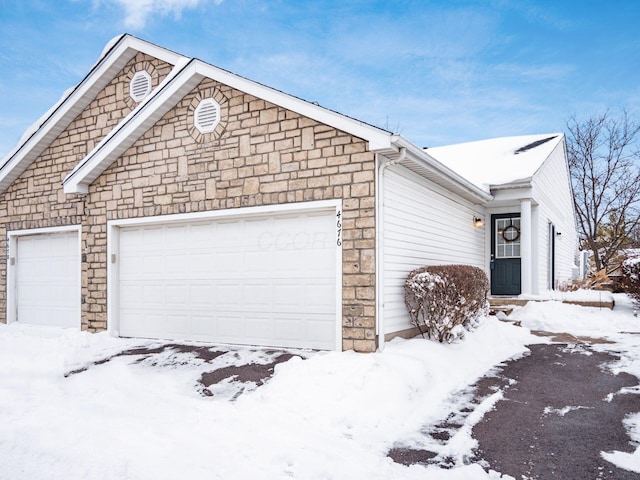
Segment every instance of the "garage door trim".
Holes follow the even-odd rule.
[[[107,300],[108,304],[107,313],[107,328],[111,335],[119,337],[120,323],[119,314],[120,310],[119,297],[119,253],[118,249],[120,229],[126,227],[187,223],[226,219],[240,219],[273,215],[298,214],[308,212],[330,212],[335,215],[336,222],[335,233],[336,257],[335,270],[336,274],[335,323],[335,349],[340,350],[342,346],[342,206],[341,200],[326,200],[320,201],[264,206],[248,207],[193,213],[154,216],[107,221],[107,275],[108,279]]]
[[[19,238],[28,236],[37,235],[76,232],[78,237],[78,259],[81,259],[82,229],[80,225],[39,228],[23,230],[16,230],[7,232],[7,250],[6,254],[7,276],[7,290],[6,315],[7,323],[12,323],[17,321],[17,303],[16,278],[17,268],[15,255]],[[78,299],[76,317],[77,328],[81,328],[81,281],[79,281],[77,296]],[[81,270],[77,273],[81,276]],[[81,267],[81,262],[78,262]]]

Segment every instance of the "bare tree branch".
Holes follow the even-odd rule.
[[[616,118],[608,111],[602,114],[579,122],[574,116],[567,123],[567,151],[576,207],[577,221],[583,246],[593,251],[596,269],[610,269],[616,266],[611,264],[621,249],[627,248],[633,244],[635,236],[640,236],[640,123],[634,121],[625,110]]]

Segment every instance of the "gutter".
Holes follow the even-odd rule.
[[[432,172],[440,178],[443,182],[442,186],[448,189],[454,187],[458,187],[458,194],[480,205],[485,204],[493,198],[491,194],[483,190],[443,164],[436,159],[432,157],[424,150],[418,147],[404,138],[398,135],[394,135],[392,139],[392,143],[401,149],[406,149],[409,155],[408,158],[414,165],[424,168]]]
[[[528,177],[521,179],[512,181],[512,182],[502,184],[498,184],[490,185],[490,191],[508,190],[513,189],[532,188],[532,177]]]
[[[376,154],[377,167],[375,172],[376,176],[375,180],[376,190],[377,191],[375,207],[376,235],[376,331],[378,338],[378,351],[383,351],[385,344],[384,313],[384,267],[383,263],[384,255],[384,173],[387,168],[402,162],[406,159],[407,151],[405,147],[401,147],[398,157],[394,159],[386,159],[386,161],[382,161],[382,155]]]

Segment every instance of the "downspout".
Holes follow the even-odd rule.
[[[399,156],[395,159],[385,161],[381,161],[381,156],[377,154],[376,183],[376,188],[377,192],[376,197],[375,211],[376,231],[376,331],[378,338],[378,351],[383,351],[385,343],[384,314],[384,269],[383,267],[384,249],[384,172],[388,166],[395,165],[405,160],[406,156],[406,147],[401,147]]]

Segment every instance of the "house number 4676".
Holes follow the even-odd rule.
[[[337,217],[336,228],[337,226],[337,246],[341,246],[342,244],[342,230],[341,213],[339,210],[336,215]]]

